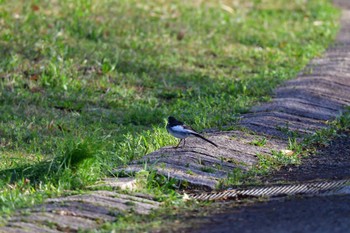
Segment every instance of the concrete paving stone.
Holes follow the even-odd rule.
[[[176,150],[168,148],[170,150],[161,150],[154,153],[149,154],[149,156],[143,158],[133,163],[139,164],[143,166],[146,162],[149,166],[150,165],[160,164],[164,162],[170,161],[174,164],[179,166],[189,164],[197,164],[201,165],[212,164],[217,164],[221,163],[224,168],[232,169],[234,167],[231,163],[226,164],[222,163],[220,159],[215,157],[210,156],[210,154],[206,154],[197,148],[193,149],[180,148]],[[168,152],[166,157],[164,154],[162,154]]]
[[[327,103],[335,103],[336,105],[340,105],[343,107],[347,106],[349,101],[348,99],[345,100],[336,96],[335,96],[331,93],[321,93],[317,91],[314,91],[307,87],[292,88],[290,87],[282,87],[277,90],[276,91],[276,95],[278,98],[287,97],[292,97],[305,99],[309,98],[323,100],[328,105]]]
[[[308,70],[306,68],[303,74],[305,76],[307,74],[313,76],[332,76],[337,77],[350,78],[350,73],[348,72],[342,72],[331,70],[326,70],[315,69],[315,67],[313,67]]]
[[[340,76],[349,73],[350,70],[347,64],[339,64],[336,66],[332,64],[328,64],[326,65],[322,65],[321,67],[317,65],[309,67],[312,75],[319,74],[326,74],[330,72],[333,72],[338,74],[338,76]]]
[[[166,166],[162,166],[156,167],[156,170],[158,174],[177,179],[178,180],[190,184],[191,187],[196,187],[207,190],[211,190],[216,188],[219,183],[217,179],[210,177],[206,174],[204,175],[196,174],[192,171],[188,170],[184,171],[182,167],[177,168],[177,167],[173,165],[169,166],[170,165]],[[140,166],[136,165],[131,165],[123,169],[125,172],[130,173],[138,172],[142,170]]]
[[[169,160],[161,163],[153,164],[154,165],[150,164],[149,165],[147,169],[151,171],[155,171],[170,170],[168,169],[174,170],[178,170],[182,172],[180,173],[186,172],[184,173],[188,173],[190,172],[192,176],[196,175],[206,177],[208,177],[208,179],[219,179],[223,178],[227,176],[227,172],[231,171],[234,169],[228,170],[220,169],[219,164],[216,166],[207,166],[192,164],[191,163],[185,164],[177,164]],[[137,172],[138,171],[144,170],[144,166],[137,165],[133,165],[133,170],[134,172],[137,166],[138,168]],[[129,166],[125,168],[127,169],[122,169],[122,171],[128,171]],[[172,175],[167,173],[166,176],[172,177],[173,179]],[[207,171],[209,168],[210,172]],[[163,175],[165,174],[163,171]]]
[[[192,138],[187,139],[186,147],[177,149],[167,147],[155,152],[151,153],[133,164],[119,170],[128,173],[138,172],[146,168],[144,164],[147,160],[147,165],[148,169],[157,171],[157,173],[165,176],[182,180],[184,179],[192,185],[197,186],[204,186],[208,189],[213,189],[218,185],[221,179],[225,179],[230,172],[235,168],[239,168],[244,171],[257,162],[257,153],[264,154],[272,154],[271,150],[281,150],[286,148],[286,143],[279,140],[268,137],[266,140],[266,147],[260,147],[252,145],[253,140],[260,140],[265,137],[249,134],[239,131],[231,131],[229,132],[222,132],[214,133],[210,139],[216,142],[220,147],[218,148],[201,144],[200,139]],[[208,150],[206,146],[211,147]],[[236,152],[237,156],[233,156]]]
[[[325,87],[331,86],[329,87],[334,86],[334,88],[333,89],[338,87],[345,90],[345,92],[349,90],[350,86],[349,81],[350,77],[343,76],[339,75],[330,77],[328,74],[318,75],[317,76],[308,74],[307,75],[301,74],[299,79],[294,80],[290,80],[286,82],[286,83],[275,90],[275,93],[279,91],[281,88],[282,90],[289,89],[298,89],[305,90],[305,88],[313,87],[318,86],[327,86]]]
[[[327,53],[325,54],[324,55],[326,59],[336,60],[343,61],[347,62],[349,58],[350,48],[350,43],[347,45],[343,43],[337,43],[334,45],[327,49]],[[307,69],[310,65],[312,67],[314,63],[312,61],[306,66]]]
[[[332,77],[324,75],[322,76],[309,76],[311,75],[305,76],[304,77],[293,80],[288,81],[285,86],[295,87],[314,86],[319,86],[326,87],[332,89],[339,90],[342,92],[349,92],[350,90],[349,78],[339,76],[337,77]]]
[[[32,233],[33,231],[29,229],[20,228],[13,226],[3,226],[5,227],[0,227],[0,233]],[[39,233],[41,233],[40,231]],[[43,233],[45,233],[44,231]]]
[[[194,138],[187,139],[186,146],[182,148],[175,149],[167,147],[149,154],[145,156],[141,159],[124,168],[119,168],[116,172],[132,173],[141,171],[145,169],[155,170],[160,174],[174,178],[182,178],[191,179],[194,185],[203,185],[205,180],[210,183],[207,187],[215,187],[220,179],[224,179],[231,172],[236,168],[243,170],[247,170],[252,166],[257,163],[257,154],[261,154],[272,155],[272,150],[284,150],[287,144],[270,138],[266,139],[268,146],[256,146],[251,143],[259,138],[261,140],[263,137],[256,135],[250,135],[237,131],[237,133],[233,132],[225,132],[214,134],[209,138],[219,145],[219,149],[208,144],[201,144],[200,139]]]
[[[72,216],[76,216],[85,218],[97,221],[111,221],[115,219],[115,217],[109,208],[107,208],[87,203],[75,202],[71,202],[67,203],[47,203],[37,207],[30,209],[31,212],[36,213],[43,212],[56,213],[62,215]]]
[[[46,202],[49,203],[58,202],[56,203],[76,202],[87,203],[95,205],[104,207],[108,207],[112,210],[117,210],[125,212],[131,212],[129,211],[135,212],[141,214],[145,214],[149,213],[152,209],[156,209],[158,206],[151,204],[134,201],[130,200],[126,200],[121,198],[110,197],[101,195],[98,193],[93,193],[89,194],[86,194],[69,196],[65,197],[48,199]]]
[[[290,85],[282,87],[276,90],[276,94],[282,91],[291,90],[306,90],[309,92],[322,96],[331,96],[333,100],[334,99],[338,99],[343,100],[347,105],[350,101],[349,90],[349,88],[344,85],[335,85],[325,84],[321,81],[316,85],[315,83],[315,85],[311,83],[308,85],[303,85],[305,86],[300,85],[298,86]],[[343,88],[340,87],[343,86]]]
[[[68,232],[88,229],[92,229],[97,227],[97,222],[84,218],[73,216],[69,216],[51,213],[46,213],[42,212],[44,213],[31,213],[31,214],[18,217],[16,217],[12,220],[9,222],[17,222],[38,223],[44,225],[48,225],[53,227],[51,228],[55,228],[59,231],[63,231]]]
[[[171,152],[160,150],[133,163],[134,164],[140,164],[142,165],[146,163],[150,165],[159,164],[169,161],[177,165],[192,163],[201,165],[202,164],[206,165],[211,164],[220,164],[224,168],[231,169],[238,166],[231,165],[233,163],[222,163],[223,159],[237,159],[237,163],[243,163],[249,165],[253,164],[255,161],[254,156],[257,154],[253,152],[253,149],[248,152],[241,152],[238,148],[233,149],[228,145],[220,145],[216,152],[212,153],[205,150],[205,148],[192,148],[190,143],[186,144],[186,148],[173,149]],[[261,150],[256,150],[254,147],[255,151],[259,151]]]
[[[293,131],[302,134],[300,135],[313,133],[316,130],[322,128],[323,124],[320,122],[315,122],[310,119],[298,117],[295,119],[289,118],[291,119],[281,117],[281,115],[277,112],[259,112],[257,113],[244,116],[241,121],[240,124],[250,129],[252,128],[249,126],[258,126],[264,128],[274,129],[282,132],[285,136],[283,137],[290,136],[286,133],[289,131]]]
[[[316,102],[317,106],[324,104],[323,105],[323,107],[326,108],[341,111],[346,105],[347,107],[347,102],[335,97],[334,95],[330,94],[326,95],[311,91],[306,87],[304,88],[300,88],[296,89],[290,88],[280,88],[275,92],[278,99],[287,98],[293,98],[307,101],[315,104]]]
[[[105,190],[98,190],[93,192],[96,194],[111,197],[120,199],[124,200],[128,202],[131,201],[135,202],[148,204],[151,205],[150,208],[160,207],[160,203],[157,201],[153,200],[153,197],[151,196],[147,196],[143,194],[139,194],[141,195],[140,197],[138,194],[134,194],[134,193],[131,195],[119,193],[114,192]]]
[[[272,137],[264,136],[257,134],[256,134],[252,131],[248,132],[240,131],[225,131],[221,132],[217,132],[212,134],[218,136],[224,140],[224,136],[230,139],[235,143],[240,144],[244,144],[251,145],[255,141],[260,141],[264,139],[266,140],[266,145],[263,146],[263,148],[266,148],[270,150],[280,150],[285,149],[288,145],[285,140],[280,140]]]
[[[325,123],[326,121],[309,118],[283,112],[275,111],[254,111],[255,107],[254,109],[253,107],[251,113],[244,114],[241,118],[240,122],[245,119],[258,118],[273,117],[277,119],[279,119],[279,121],[290,122],[301,122],[306,124],[310,124],[310,127],[313,128],[325,127],[327,126]]]
[[[336,117],[341,113],[330,109],[304,103],[286,99],[285,101],[281,101],[279,102],[275,101],[262,105],[254,107],[251,111],[255,113],[261,112],[272,111],[276,112],[277,111],[286,113],[297,116],[319,120],[323,120],[323,121],[331,119]],[[300,130],[303,130],[305,127],[305,125],[301,125]],[[279,122],[279,119],[269,119],[274,121]]]
[[[316,102],[316,100],[315,99],[311,100],[306,98],[300,98],[296,97],[296,98],[286,96],[284,97],[278,98],[278,97],[274,99],[273,103],[280,104],[278,105],[283,105],[284,102],[300,104],[308,105],[314,107],[320,108],[324,108],[327,111],[333,112],[336,114],[340,114],[340,113],[342,110],[341,105],[331,105],[330,103],[326,102],[327,103]],[[252,108],[252,112],[254,109],[255,108]]]
[[[16,231],[3,231],[9,233],[14,232],[33,233],[57,233],[61,232],[54,228],[50,228],[44,225],[42,225],[38,223],[37,224],[28,222],[24,222],[18,221],[20,222],[11,222],[7,224],[6,230],[13,229],[11,230],[16,229]],[[0,231],[1,233],[1,229]]]
[[[153,168],[165,166],[173,166],[179,168],[186,171],[190,170],[196,173],[202,173],[201,171],[206,169],[206,168],[210,167],[212,171],[207,175],[214,177],[220,177],[228,171],[230,171],[236,167],[230,163],[217,161],[216,163],[211,162],[207,162],[209,161],[204,159],[203,160],[199,157],[195,159],[195,154],[193,157],[195,161],[192,161],[188,159],[189,155],[188,153],[185,154],[180,156],[176,156],[176,158],[170,157],[162,159],[164,160],[154,161],[148,164],[149,168]],[[145,168],[143,167],[145,166],[141,165],[141,169]]]
[[[276,138],[281,139],[287,140],[289,137],[290,136],[275,127],[268,126],[259,124],[258,123],[256,124],[245,124],[247,125],[242,124],[242,126],[246,127],[246,128],[262,135],[263,135]]]

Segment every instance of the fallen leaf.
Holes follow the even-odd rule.
[[[37,74],[35,74],[31,76],[30,79],[30,80],[35,81],[37,81],[39,77]]]
[[[40,9],[38,5],[32,5],[31,8],[33,11],[38,11]]]
[[[180,30],[177,34],[177,40],[182,40],[185,36],[185,32],[186,34],[185,30],[181,29],[183,30]]]

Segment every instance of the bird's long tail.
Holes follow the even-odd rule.
[[[192,135],[200,138],[210,143],[216,147],[218,147],[218,145],[208,139],[197,133],[191,133]]]

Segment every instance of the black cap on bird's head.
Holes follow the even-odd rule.
[[[183,123],[177,120],[172,116],[169,116],[168,119],[168,124],[173,125],[171,126],[176,125],[182,125]]]
[[[176,120],[173,116],[169,116],[168,119],[169,122],[173,121],[177,121]]]

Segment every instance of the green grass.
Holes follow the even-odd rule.
[[[64,190],[83,190],[86,186],[111,173],[112,169],[166,145],[175,144],[176,140],[164,131],[165,118],[169,115],[177,116],[199,130],[212,127],[221,128],[233,122],[252,105],[269,99],[271,92],[279,83],[296,75],[312,57],[319,56],[336,35],[338,12],[328,0],[295,1],[279,0],[253,1],[179,1],[136,1],[131,0],[109,1],[78,0],[74,1],[18,1],[0,0],[0,9],[0,211],[2,215],[20,207],[37,203],[48,197],[62,194]]]
[[[249,143],[252,145],[259,146],[257,147],[262,147],[266,145],[267,141],[268,140],[264,137],[260,139],[256,139]]]

